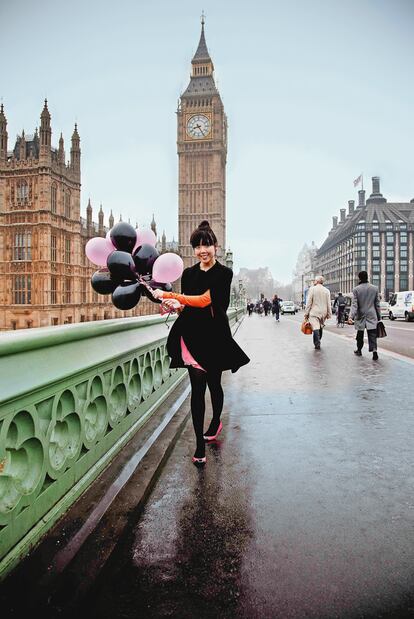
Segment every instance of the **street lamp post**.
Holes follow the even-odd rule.
[[[226,264],[226,265],[228,268],[233,269],[233,254],[230,249],[226,252],[225,258]]]
[[[233,254],[229,248],[226,252],[225,257],[226,266],[232,270],[233,270]],[[235,299],[234,290],[233,286],[231,287],[230,300],[230,306],[233,307],[235,303]]]
[[[302,278],[301,276],[302,282],[302,310],[304,307],[304,273],[302,273]]]

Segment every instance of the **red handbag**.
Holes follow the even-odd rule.
[[[306,320],[304,320],[301,325],[301,331],[306,335],[311,335],[313,332],[311,324]]]

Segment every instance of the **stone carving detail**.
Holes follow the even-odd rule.
[[[108,421],[108,410],[107,399],[104,394],[102,377],[98,375],[90,381],[88,397],[85,404],[84,415],[84,444],[86,448],[90,449],[98,440],[104,436]]]
[[[25,272],[26,268],[26,267],[25,263],[21,262],[13,262],[12,265],[12,271],[19,272]]]
[[[152,391],[153,387],[153,368],[151,362],[151,358],[150,353],[147,353],[140,358],[140,363],[143,368],[142,381],[142,396],[145,401],[150,395]]]
[[[79,455],[82,445],[82,422],[79,412],[81,409],[75,393],[70,390],[66,390],[55,397],[52,414],[52,420],[47,437],[48,451],[48,473],[51,478],[55,479],[71,465],[75,462]]]
[[[134,359],[130,365],[130,369],[129,373],[128,382],[127,394],[128,398],[128,411],[134,412],[137,410],[142,398],[142,384],[140,368],[139,364],[138,359]]]
[[[118,366],[113,370],[108,402],[109,422],[113,428],[127,412],[127,387],[123,367]]]
[[[29,407],[3,420],[0,432],[0,460],[4,461],[3,469],[0,475],[0,524],[6,525],[12,516],[20,512],[23,507],[30,504],[42,488],[46,472],[45,449],[45,438],[41,430],[35,407]]]

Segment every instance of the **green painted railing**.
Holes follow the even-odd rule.
[[[5,576],[95,479],[119,451],[155,412],[159,406],[186,375],[186,371],[170,369],[165,345],[168,332],[164,317],[155,316],[130,318],[3,333],[0,337],[0,579]],[[239,320],[244,309],[229,309],[229,320],[233,325]]]

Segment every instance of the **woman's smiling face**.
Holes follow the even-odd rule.
[[[216,249],[214,245],[199,245],[194,248],[194,253],[197,258],[203,265],[207,265],[211,263],[215,257]]]

